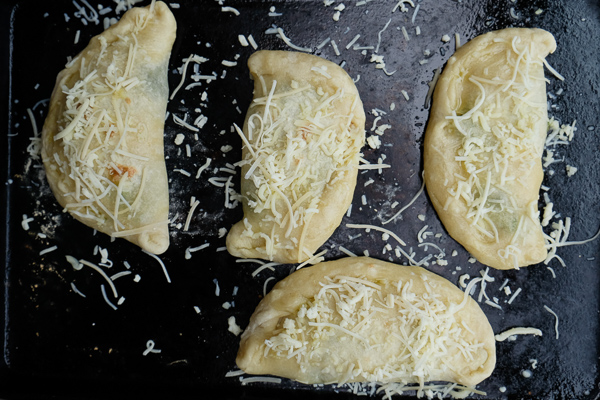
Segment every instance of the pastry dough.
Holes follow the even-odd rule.
[[[120,21],[92,39],[86,48],[59,73],[51,99],[49,112],[42,131],[42,156],[48,181],[53,192],[61,206],[78,220],[91,227],[114,237],[123,237],[150,252],[160,254],[169,247],[168,221],[169,203],[168,185],[163,146],[164,120],[168,96],[168,63],[176,32],[176,22],[168,7],[162,2],[153,3],[145,8],[133,8],[125,14]]]
[[[492,329],[485,315],[475,301],[447,280],[420,267],[397,265],[365,257],[351,257],[333,261],[325,262],[299,270],[279,282],[257,307],[241,337],[241,342],[236,362],[245,373],[278,375],[308,384],[327,383],[366,382],[418,384],[422,387],[426,381],[447,381],[469,386],[475,385],[490,375],[495,365],[495,341]]]
[[[364,143],[365,116],[359,94],[352,80],[341,67],[319,57],[297,52],[275,51],[258,51],[249,58],[248,64],[254,84],[254,97],[246,116],[243,131],[237,130],[243,140],[242,171],[241,193],[244,213],[243,220],[233,226],[227,237],[227,249],[233,256],[247,258],[262,258],[284,263],[305,262],[323,244],[339,225],[344,214],[351,203],[355,186],[360,150]]]
[[[498,269],[517,268],[541,262],[546,258],[547,252],[538,213],[538,196],[543,177],[541,160],[548,127],[547,104],[543,66],[547,55],[555,50],[556,44],[552,34],[540,29],[510,28],[481,35],[459,48],[449,60],[436,86],[424,144],[424,177],[429,196],[447,231],[482,263]]]

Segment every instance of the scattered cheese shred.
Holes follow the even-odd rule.
[[[232,333],[236,336],[238,336],[243,330],[237,325],[236,320],[234,316],[232,316],[228,318],[228,331]]]
[[[151,353],[161,353],[161,350],[159,349],[155,349],[155,342],[152,340],[148,340],[146,344],[146,348],[143,353],[143,356],[145,356]]]
[[[252,377],[244,378],[240,380],[241,385],[246,385],[250,383],[266,383],[279,384],[283,381],[282,380],[281,378],[272,377],[254,376]]]
[[[209,243],[205,243],[205,244],[195,247],[188,247],[185,251],[185,259],[191,259],[193,251],[194,252],[196,252],[204,249],[205,248],[209,247],[210,245]]]
[[[71,283],[71,287],[73,291],[82,297],[86,298],[86,295],[79,290],[72,281]]]
[[[554,325],[556,337],[557,341],[559,338],[559,332],[558,328],[559,322],[559,318],[557,314],[555,312],[545,305],[544,304],[544,309],[550,313],[555,317],[555,325]]]
[[[419,196],[423,193],[425,186],[425,182],[424,179],[420,188],[410,202],[403,207],[390,218],[387,220],[382,222],[383,226],[391,222],[397,218],[399,216],[415,202]]]
[[[295,45],[290,40],[285,34],[283,30],[281,28],[277,28],[277,31],[281,39],[291,48],[298,51],[310,53],[312,50],[311,48],[307,48]]]
[[[222,13],[223,12],[230,12],[239,17],[240,13],[236,8],[228,6],[225,6],[221,8]]]
[[[56,245],[54,245],[39,252],[40,257],[41,256],[54,251],[58,248]]]
[[[520,288],[518,288],[507,302],[508,304],[512,304],[512,303],[514,300],[520,293],[522,289]]]
[[[526,327],[515,327],[494,336],[496,340],[500,342],[504,341],[512,336],[519,335],[531,335],[542,336],[542,331],[536,328]]]
[[[115,310],[117,310],[117,306],[112,303],[108,298],[107,294],[106,293],[105,287],[102,283],[100,286],[102,295],[105,301],[109,306]]]
[[[200,202],[198,200],[194,200],[196,201],[193,201],[187,216],[184,227],[183,231],[188,231],[191,220],[193,216],[193,214]]]
[[[251,104],[245,133],[234,123],[234,129],[242,140],[245,151],[243,159],[235,166],[246,168],[244,178],[251,181],[252,191],[241,193],[250,209],[262,216],[246,223],[243,235],[266,241],[262,248],[266,259],[272,260],[276,249],[298,248],[298,263],[305,259],[303,241],[312,216],[318,213],[322,195],[330,184],[354,167],[359,149],[363,144],[361,138],[351,130],[349,117],[333,111],[342,102],[349,104],[348,114],[353,113],[358,103],[355,93],[346,94],[341,88],[331,92],[312,88],[307,84],[301,85],[297,83],[286,89],[274,79],[268,88],[261,75],[258,80],[263,82],[263,96],[255,98]],[[312,72],[322,75],[327,75],[327,65],[315,65]],[[263,232],[272,232],[275,226],[284,229],[283,234],[267,234]],[[258,223],[262,228],[253,228]]]
[[[547,243],[546,246],[548,249],[548,254],[543,264],[548,265],[552,259],[557,259],[564,267],[565,264],[561,257],[556,254],[558,248],[561,247],[575,245],[582,245],[594,241],[600,237],[600,228],[595,235],[588,239],[580,241],[567,241],[570,231],[571,220],[569,216],[564,219],[552,224],[553,231],[548,235],[544,234]]]
[[[110,287],[112,291],[115,298],[117,298],[118,294],[115,286],[113,282],[102,269],[98,266],[92,263],[82,259],[78,261],[78,265],[76,268],[73,262],[74,258],[70,256],[66,256],[68,261],[73,265],[75,269],[81,269],[82,265],[88,266],[96,271],[106,280]]]
[[[393,232],[385,228],[373,225],[365,224],[345,224],[349,228],[366,229],[367,232],[371,229],[385,233],[394,238],[400,245],[405,246],[407,245],[402,239]],[[403,250],[399,248],[399,252],[404,256],[414,265],[421,265],[414,260],[411,256]]]
[[[431,98],[438,80],[441,74],[441,67],[435,70],[434,75],[432,79],[428,84],[429,88],[427,93],[426,96],[425,103],[425,107],[428,108],[431,103]]]
[[[171,283],[171,279],[168,273],[166,266],[162,260],[156,255],[148,252],[144,250],[142,250],[143,252],[156,260],[157,260],[160,265],[162,269],[166,279],[168,283]]]

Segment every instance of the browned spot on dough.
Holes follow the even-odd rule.
[[[137,171],[134,167],[117,164],[118,170],[114,168],[110,167],[109,168],[109,178],[113,183],[117,184],[119,183],[122,176],[126,174],[129,178],[133,177]]]

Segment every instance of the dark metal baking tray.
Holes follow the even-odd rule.
[[[463,43],[479,34],[508,26],[543,27],[555,35],[559,49],[547,59],[567,79],[560,81],[548,73],[550,114],[562,123],[576,122],[577,130],[571,145],[557,147],[555,158],[564,160],[547,167],[544,183],[560,217],[572,217],[571,240],[582,240],[593,236],[600,225],[600,164],[599,111],[600,7],[596,1],[443,1],[417,0],[403,13],[398,2],[346,0],[338,22],[333,19],[340,0],[327,6],[325,1],[170,1],[179,26],[171,60],[169,78],[171,90],[179,83],[182,60],[193,53],[210,59],[199,67],[200,74],[217,74],[216,80],[179,92],[168,108],[170,115],[197,117],[199,108],[208,120],[197,136],[166,118],[165,144],[170,182],[172,230],[170,249],[161,257],[170,276],[170,284],[157,261],[127,242],[97,234],[62,212],[49,191],[39,160],[32,159],[27,151],[34,133],[29,108],[40,131],[56,76],[68,58],[83,49],[90,38],[103,30],[103,19],[115,17],[116,1],[88,1],[95,12],[112,8],[97,24],[87,21],[75,4],[92,14],[83,0],[14,0],[3,4],[3,74],[4,128],[3,197],[6,228],[3,232],[3,356],[0,368],[0,398],[107,398],[202,397],[214,389],[221,398],[355,398],[350,388],[305,386],[285,380],[280,384],[241,384],[239,377],[225,377],[233,369],[239,338],[227,330],[231,315],[243,329],[264,290],[294,270],[297,265],[284,265],[252,275],[258,263],[239,263],[225,251],[216,251],[226,243],[219,228],[228,228],[241,217],[241,208],[224,208],[224,189],[210,184],[208,177],[230,175],[221,169],[240,160],[241,139],[230,130],[233,123],[241,124],[253,93],[245,61],[255,49],[241,45],[237,35],[253,36],[260,49],[290,49],[277,35],[265,33],[274,26],[281,27],[292,42],[343,66],[356,81],[367,112],[367,135],[376,120],[393,126],[384,132],[381,149],[364,148],[364,158],[375,164],[384,153],[391,168],[360,173],[351,213],[324,246],[326,260],[342,257],[339,245],[359,255],[366,249],[371,256],[401,264],[408,261],[386,250],[380,233],[348,228],[347,223],[378,224],[412,199],[421,187],[422,140],[428,114],[425,101],[429,81],[455,50],[455,32]],[[558,249],[566,268],[554,260],[549,264],[556,276],[543,264],[514,271],[488,271],[495,281],[487,285],[487,294],[498,298],[502,310],[481,304],[496,333],[518,325],[540,328],[544,336],[525,336],[497,344],[498,362],[493,375],[478,386],[491,399],[598,399],[600,241]],[[419,260],[439,251],[419,245],[418,234],[427,224],[428,240],[445,250],[447,267],[429,261],[427,268],[457,283],[462,273],[477,277],[486,266],[469,262],[470,255],[447,235],[424,192],[389,228],[399,235]],[[126,270],[125,260],[133,273],[114,281],[120,295],[126,300],[115,309],[104,301],[100,287],[105,281],[91,269],[75,271],[65,259],[65,254],[99,263],[94,247],[106,248],[114,266],[106,270],[109,275]],[[390,77],[369,60],[374,49],[345,48],[358,33],[358,46],[377,46],[380,31],[391,21],[382,33],[378,54],[383,55]],[[188,231],[183,230],[192,195],[200,201]],[[507,279],[512,292],[523,290],[511,303],[499,286]],[[213,162],[198,180],[194,175],[209,156]],[[559,315],[559,339],[555,338],[555,320],[544,304]],[[185,249],[210,243],[186,260]],[[579,172],[568,178],[565,165],[577,166]],[[183,146],[173,144],[178,132],[186,135]],[[337,56],[330,41],[319,47],[328,37],[337,43],[341,54]],[[33,218],[27,231],[22,227],[23,215]],[[153,340],[156,352],[147,353],[147,341]],[[238,61],[234,67],[223,66],[221,60]],[[190,145],[191,157],[186,156],[185,143]],[[526,369],[533,373],[528,379],[521,374]],[[401,28],[405,26],[410,40],[405,39]],[[232,179],[239,188],[239,173]],[[55,245],[56,251],[39,254]],[[177,170],[190,171],[189,178]],[[188,69],[186,85],[192,82]]]

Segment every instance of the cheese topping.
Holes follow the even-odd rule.
[[[281,320],[275,334],[264,342],[264,356],[294,358],[302,368],[324,368],[321,372],[324,376],[341,372],[345,375],[340,384],[355,381],[417,383],[423,388],[425,382],[441,376],[450,376],[457,364],[452,361],[462,360],[478,367],[486,361],[487,354],[482,344],[472,338],[471,332],[465,321],[457,318],[456,313],[465,306],[466,300],[460,304],[450,303],[443,300],[436,289],[438,284],[422,276],[425,283],[425,293],[417,295],[413,290],[413,279],[395,282],[385,281],[372,281],[365,278],[337,275],[320,282],[321,290],[289,317]],[[335,346],[327,342],[332,340],[343,342],[352,341],[354,346]],[[357,364],[348,362],[348,360],[359,360]],[[469,298],[465,292],[464,301]],[[379,346],[385,346],[384,352]]]
[[[588,243],[597,239],[600,237],[600,228],[592,238],[579,241],[569,241],[567,240],[570,233],[571,221],[571,217],[567,217],[563,220],[559,220],[551,224],[553,231],[548,235],[544,234],[544,238],[546,239],[546,246],[548,250],[548,254],[544,262],[547,266],[551,260],[555,258],[560,262],[563,267],[566,265],[562,258],[556,254],[558,248],[561,247],[575,245],[580,245]]]
[[[306,229],[313,215],[318,213],[322,195],[328,186],[334,183],[357,164],[357,155],[362,143],[350,133],[353,114],[359,102],[355,94],[347,94],[340,88],[333,94],[320,87],[314,89],[305,84],[300,84],[294,81],[287,87],[274,80],[268,89],[261,75],[260,80],[263,84],[263,92],[266,96],[254,99],[250,109],[255,111],[247,117],[247,134],[243,133],[238,126],[234,125],[246,148],[245,158],[237,164],[246,167],[244,179],[251,181],[250,190],[241,193],[247,206],[258,214],[263,213],[262,219],[258,223],[263,227],[262,231],[272,231],[271,235],[260,233],[248,222],[242,235],[254,238],[264,237],[266,244],[260,251],[271,261],[276,248],[290,249],[299,248],[298,261],[304,257],[305,250],[303,245]],[[313,66],[313,73],[327,77],[327,65]],[[340,103],[352,105],[345,115],[339,114]],[[276,225],[285,230],[284,235],[275,235],[273,230]]]
[[[537,137],[540,126],[547,126],[547,103],[535,101],[538,74],[534,71],[542,67],[542,62],[534,56],[534,44],[523,45],[519,36],[513,36],[511,43],[499,38],[494,41],[506,43],[506,57],[499,62],[508,65],[510,69],[502,69],[498,76],[489,76],[489,70],[499,70],[493,63],[482,70],[480,75],[471,74],[462,78],[475,92],[471,99],[464,98],[446,119],[451,121],[455,134],[462,137],[462,146],[457,150],[455,160],[462,166],[461,171],[447,187],[449,198],[445,210],[454,201],[463,203],[466,207],[465,217],[484,242],[501,244],[506,246],[498,251],[498,255],[518,267],[521,239],[531,224],[539,224],[536,203],[525,204],[511,195],[525,184],[520,178],[529,175],[538,164],[543,150],[544,141]]]
[[[44,161],[51,170],[62,173],[58,188],[68,200],[64,209],[80,218],[92,221],[100,226],[111,226],[115,233],[126,231],[128,224],[124,217],[131,218],[136,214],[145,185],[145,165],[150,159],[147,154],[140,154],[136,140],[147,129],[144,122],[131,112],[133,102],[142,101],[137,94],[138,89],[143,90],[149,83],[133,76],[136,59],[143,60],[147,53],[138,44],[137,36],[153,15],[152,9],[145,17],[139,16],[132,31],[114,43],[107,43],[106,37],[98,36],[99,53],[85,52],[72,62],[79,61],[78,75],[65,82],[72,82],[61,86],[64,94],[64,111],[57,121],[58,131],[53,138],[53,142],[61,142],[53,154],[47,154]]]
[[[513,336],[518,335],[530,335],[543,336],[542,331],[536,328],[528,327],[516,327],[507,330],[499,334],[495,335],[496,341],[503,341]]]

